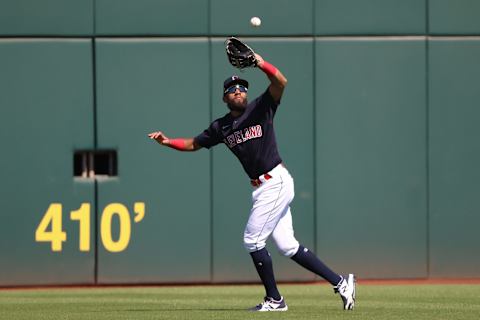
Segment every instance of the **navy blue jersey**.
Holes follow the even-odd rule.
[[[256,179],[261,175],[269,171],[282,162],[278,151],[273,124],[273,119],[278,106],[267,89],[264,93],[247,105],[243,114],[236,118],[229,113],[222,117],[212,122],[209,127],[200,134],[194,138],[196,143],[205,148],[209,148],[223,142],[235,155],[240,161],[245,171],[251,179]]]

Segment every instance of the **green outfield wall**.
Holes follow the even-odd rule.
[[[257,275],[242,244],[243,229],[251,206],[251,186],[238,161],[224,146],[187,154],[158,146],[146,134],[160,129],[172,137],[194,137],[227,111],[221,99],[223,79],[239,72],[228,63],[224,50],[224,39],[237,34],[285,74],[289,82],[275,120],[280,152],[295,181],[296,194],[292,209],[296,237],[339,273],[354,272],[361,278],[457,278],[480,277],[480,147],[480,108],[480,2],[473,0],[244,0],[241,9],[224,0],[0,0],[0,136],[2,140],[0,163],[0,286],[35,285],[257,282]],[[270,242],[277,279],[284,281],[310,281],[319,279],[278,254]],[[249,97],[257,96],[269,86],[267,77],[253,68],[239,74],[250,81]],[[260,16],[263,25],[255,29],[248,24],[252,16]]]

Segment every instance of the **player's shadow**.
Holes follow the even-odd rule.
[[[150,312],[148,311],[155,312],[166,312],[187,311],[248,311],[248,309],[240,308],[176,308],[174,309],[130,309],[124,310],[122,311],[129,312]]]

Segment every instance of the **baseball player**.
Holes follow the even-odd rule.
[[[210,148],[220,143],[225,144],[239,160],[250,179],[253,188],[252,195],[253,205],[245,228],[243,241],[246,249],[250,254],[256,269],[265,288],[266,294],[264,301],[249,310],[256,311],[287,311],[288,307],[276,284],[270,255],[266,247],[267,238],[271,237],[281,253],[307,269],[322,277],[332,284],[335,292],[340,294],[345,310],[353,310],[355,302],[355,278],[353,274],[344,277],[337,274],[320,261],[314,253],[300,244],[294,235],[290,205],[294,197],[294,182],[278,152],[273,123],[274,118],[287,82],[285,76],[274,66],[255,53],[256,67],[265,73],[271,82],[266,91],[250,103],[247,100],[248,82],[235,75],[225,79],[223,86],[223,99],[229,110],[226,115],[212,122],[208,128],[194,138],[169,138],[160,131],[150,133],[148,136],[162,145],[182,151],[194,151],[204,148]]]

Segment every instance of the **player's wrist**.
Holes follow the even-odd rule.
[[[185,140],[187,139],[181,138],[177,138],[175,139],[171,139],[169,140],[167,145],[172,148],[178,150],[183,151],[187,150],[186,147]]]
[[[264,60],[263,60],[261,64],[257,66],[268,76],[274,76],[276,75],[278,70],[275,66]]]

